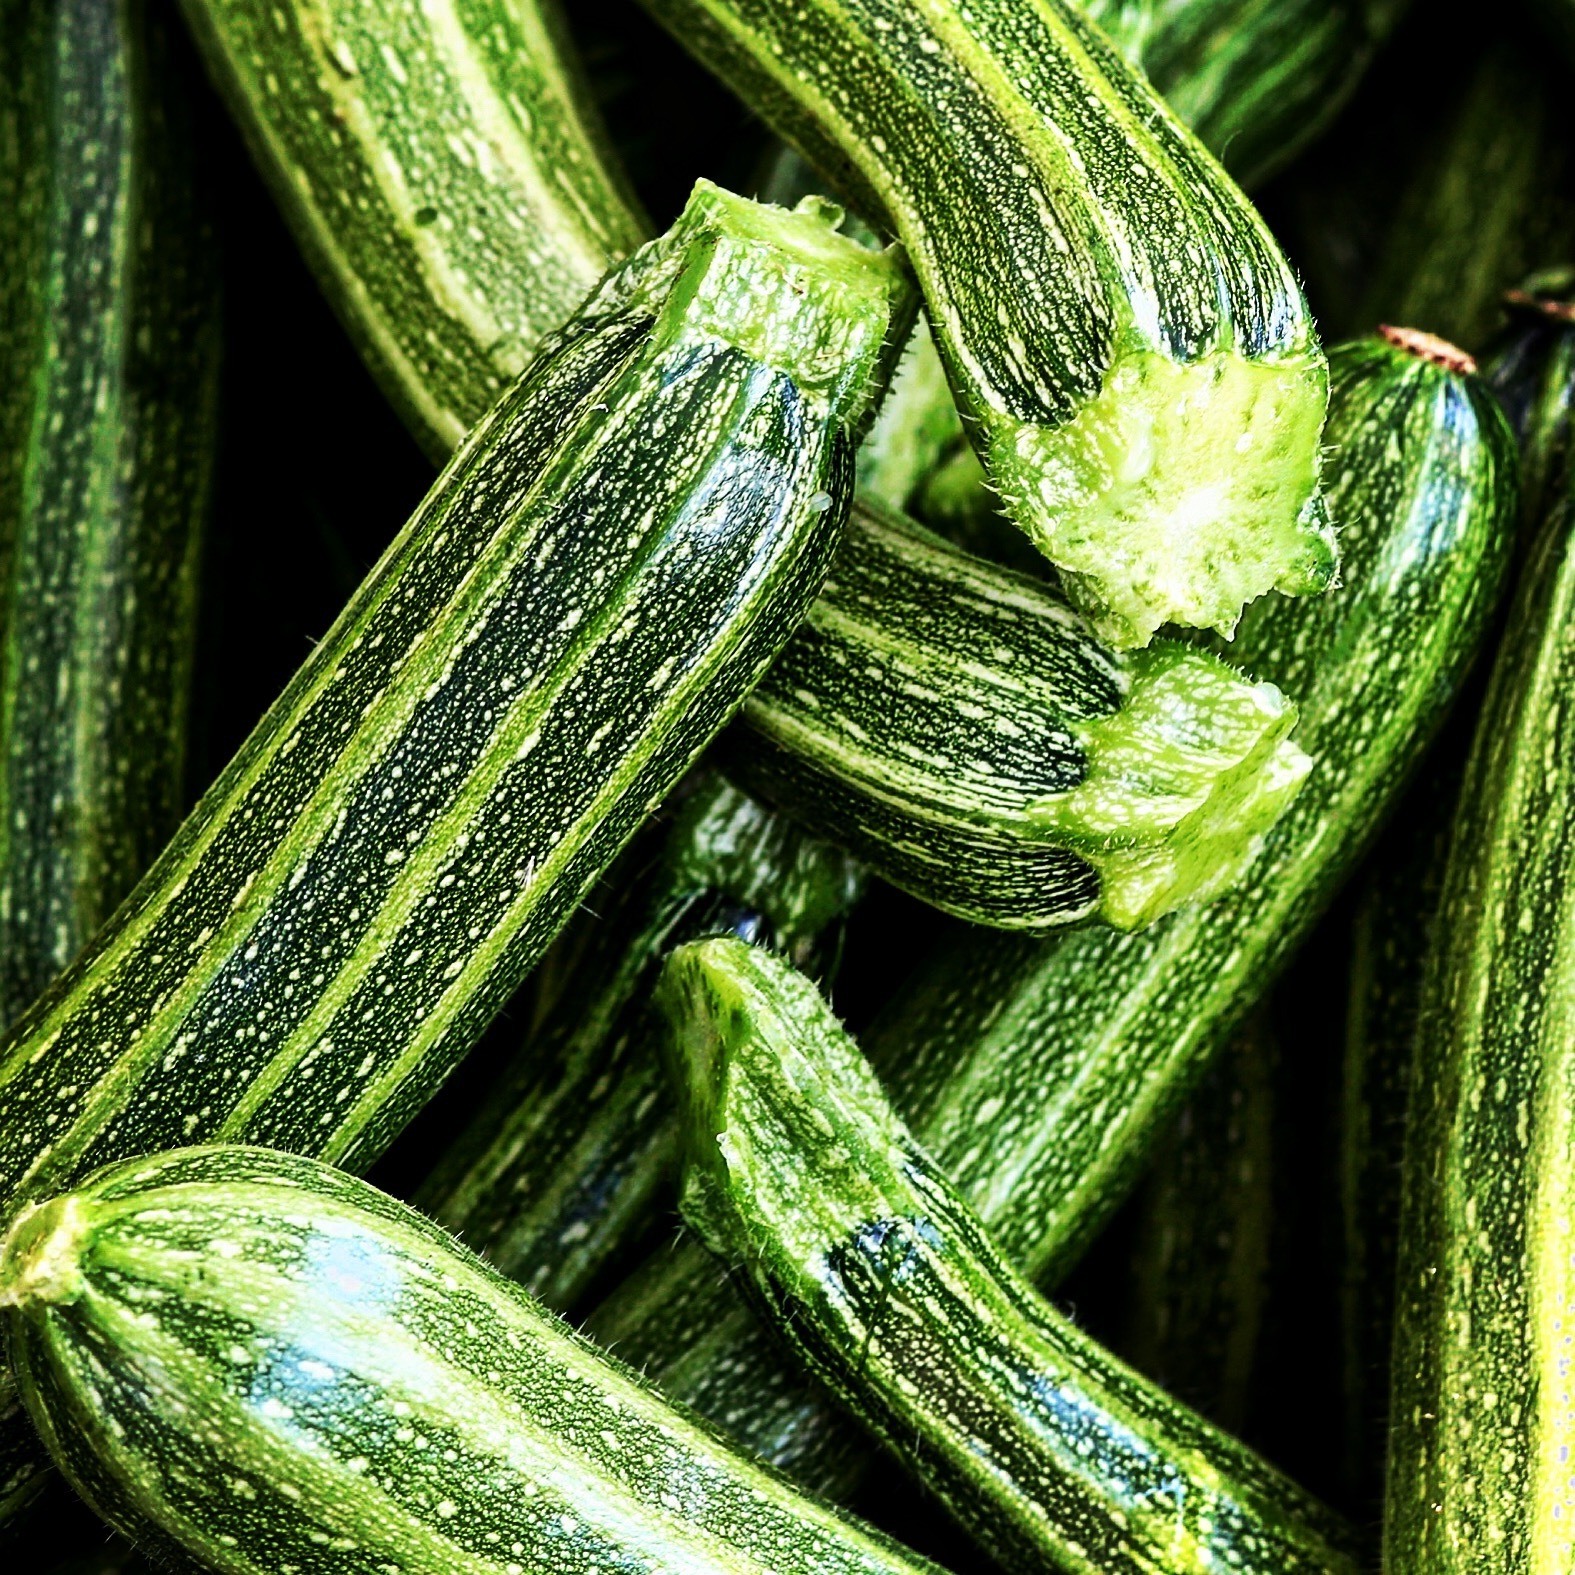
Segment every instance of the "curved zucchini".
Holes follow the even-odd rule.
[[[1575,1426],[1569,1391],[1569,1323],[1575,1300],[1570,1235],[1575,1215],[1575,1070],[1567,967],[1575,844],[1571,816],[1575,745],[1567,699],[1575,668],[1575,512],[1567,480],[1525,568],[1480,721],[1454,825],[1436,932],[1423,983],[1405,1144],[1385,1515],[1385,1567],[1423,1575],[1470,1570],[1475,1575],[1568,1568],[1575,1559],[1575,1495],[1569,1461]]]
[[[726,761],[730,772],[824,837],[841,840],[893,883],[960,917],[1005,928],[1043,929],[1095,915],[1120,928],[1140,928],[1184,903],[1205,901],[1236,881],[1313,764],[1289,737],[1296,710],[1273,685],[1254,685],[1208,654],[1172,641],[1125,657],[1098,642],[1086,621],[1046,586],[960,553],[902,519],[866,504],[856,508],[820,600],[745,704]]]
[[[435,1087],[547,944],[587,887],[742,697],[814,598],[840,530],[852,474],[847,424],[862,408],[901,279],[893,261],[836,236],[820,214],[767,210],[702,185],[677,227],[618,270],[466,444],[328,635],[187,821],[157,865],[80,960],[0,1046],[0,1215],[118,1158],[198,1137],[240,1139],[321,1155],[348,1168],[368,1164]]]
[[[1335,351],[1329,473],[1347,557],[1343,586],[1313,604],[1262,603],[1245,618],[1237,653],[1301,700],[1300,737],[1318,763],[1304,790],[1270,835],[1249,883],[1134,936],[1094,926],[1042,941],[975,930],[949,941],[866,1037],[867,1048],[919,1140],[949,1171],[1015,1263],[1040,1279],[1062,1275],[1123,1195],[1161,1126],[1306,930],[1369,838],[1461,680],[1495,601],[1516,513],[1513,441],[1490,393],[1474,379],[1428,358],[1436,350],[1374,338]],[[768,1442],[786,1461],[814,1460],[819,1413],[800,1399],[799,1428],[783,1419],[794,1402],[772,1388],[770,1356],[739,1313],[732,1344],[709,1328],[715,1364],[733,1375],[705,1386],[710,1413],[748,1429],[755,1414],[770,1419]],[[592,1321],[592,1330],[648,1370],[668,1394],[687,1400],[704,1375],[683,1367],[685,1338],[635,1276]],[[702,1255],[689,1253],[693,1273],[707,1275]],[[663,1288],[683,1277],[668,1266]]]
[[[1188,1102],[1168,1137],[1159,1145],[1142,1192],[1130,1283],[1131,1308],[1119,1349],[1138,1370],[1230,1432],[1244,1431],[1261,1359],[1269,1286],[1274,1218],[1276,1070],[1280,1049],[1265,1012],[1259,1011],[1237,1032]]]
[[[0,767],[0,1021],[9,1022],[67,965],[154,858],[180,819],[200,537],[215,444],[218,302],[212,241],[197,193],[190,122],[163,36],[139,0],[13,0],[0,18],[0,258]]]
[[[1007,1262],[982,1224],[897,1118],[870,1069],[811,983],[777,959],[731,938],[685,945],[670,957],[659,988],[684,1107],[685,1215],[726,1262],[740,1267],[775,1325],[814,1372],[936,1492],[953,1514],[1004,1568],[1024,1572],[1078,1569],[1291,1575],[1356,1571],[1338,1522],[1249,1451],[1112,1357],[1044,1302]]]
[[[646,0],[647,7],[907,248],[924,292],[932,328],[971,435],[1010,514],[1061,571],[1064,584],[1111,642],[1143,646],[1166,621],[1233,630],[1244,604],[1273,588],[1294,594],[1322,589],[1335,573],[1335,544],[1318,493],[1317,454],[1328,389],[1325,363],[1295,277],[1257,214],[1145,83],[1067,0],[1016,8],[932,0],[916,7],[887,0]]]
[[[528,1036],[509,1072],[411,1201],[555,1311],[569,1312],[651,1218],[677,1167],[677,1138],[660,1056],[660,1027],[647,1000],[665,954],[685,939],[730,932],[780,948],[804,966],[820,952],[819,937],[847,911],[862,890],[862,875],[849,856],[810,838],[715,777],[698,788],[665,838],[655,866],[623,889],[613,922],[597,927],[589,952],[563,984],[548,1018]]]
[[[919,1575],[933,1568],[871,1531],[797,1495],[646,1390],[416,1211],[318,1162],[254,1148],[194,1148],[107,1168],[79,1190],[30,1209],[15,1223],[0,1257],[0,1297],[27,1406],[67,1477],[113,1524],[157,1551],[237,1575],[340,1569],[482,1575],[636,1569],[718,1575]]]
[[[369,5],[350,0],[294,0],[261,8],[247,0],[185,0],[186,15],[263,171],[338,314],[386,393],[434,457],[446,456],[613,264],[645,240],[648,227],[605,156],[600,129],[564,42],[556,0],[424,0],[420,5]]]

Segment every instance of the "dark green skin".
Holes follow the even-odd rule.
[[[232,1137],[328,1157],[348,1169],[369,1164],[431,1093],[538,957],[588,887],[723,722],[801,617],[826,571],[852,484],[844,407],[721,338],[688,339],[692,289],[753,273],[757,261],[716,250],[727,230],[701,225],[641,253],[611,279],[469,440],[323,641],[92,948],[0,1045],[0,1215],[117,1159],[200,1137]],[[754,312],[781,303],[820,375],[837,372],[849,322],[877,341],[885,326],[885,265],[860,252],[882,282],[856,318],[835,283],[799,266],[761,274]]]
[[[669,959],[658,995],[670,1024],[670,1051],[685,1110],[685,1214],[724,1261],[740,1270],[774,1326],[851,1411],[893,1449],[1004,1568],[1022,1572],[1099,1570],[1118,1575],[1236,1570],[1243,1575],[1355,1575],[1345,1527],[1248,1450],[1119,1361],[1049,1306],[1008,1263],[980,1220],[897,1119],[878,1082],[813,985],[779,959],[726,938],[681,948]]]
[[[0,257],[0,740],[0,1022],[10,1022],[68,964],[156,856],[180,819],[200,540],[215,441],[218,304],[213,248],[194,171],[193,130],[162,31],[141,0],[9,0],[0,13]]]
[[[1040,942],[975,930],[946,944],[865,1040],[919,1141],[949,1169],[1013,1261],[1047,1284],[1065,1274],[1135,1180],[1150,1144],[1308,928],[1373,833],[1460,682],[1496,599],[1516,511],[1514,443],[1487,390],[1375,339],[1338,350],[1327,481],[1339,506],[1347,564],[1342,588],[1306,605],[1259,603],[1244,622],[1234,653],[1302,701],[1301,736],[1319,764],[1242,886],[1207,907],[1180,913],[1135,936],[1092,927]],[[770,1437],[791,1461],[815,1459],[818,1413],[808,1405],[797,1437],[781,1422],[793,1381],[770,1372],[764,1341],[741,1311],[731,1347],[710,1326],[711,1368],[730,1376],[706,1383],[711,1414],[748,1422],[752,1407],[771,1420]],[[684,1399],[703,1376],[681,1368],[685,1342],[635,1275],[592,1320],[591,1327]]]
[[[1244,1023],[1188,1102],[1159,1148],[1140,1195],[1138,1235],[1130,1274],[1130,1308],[1119,1350],[1138,1370],[1233,1434],[1245,1430],[1269,1291],[1274,1173],[1275,1070],[1279,1049],[1263,1012]]]
[[[457,1138],[411,1201],[553,1310],[570,1315],[622,1254],[652,1226],[677,1170],[677,1135],[660,1053],[660,1026],[648,998],[665,954],[678,943],[724,932],[781,949],[803,967],[832,954],[840,919],[862,891],[863,877],[849,856],[812,838],[714,776],[700,784],[654,851],[648,840],[634,844],[620,866],[617,905],[607,921],[594,921],[587,949],[559,987],[549,1016],[532,1030],[500,1087],[485,1096],[474,1120]]]

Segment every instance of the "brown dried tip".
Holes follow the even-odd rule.
[[[1388,342],[1414,356],[1452,372],[1463,374],[1475,373],[1478,367],[1474,358],[1447,340],[1424,331],[1384,324],[1378,328],[1379,335]]]
[[[1552,320],[1566,323],[1575,322],[1575,303],[1537,295],[1520,289],[1505,291],[1504,301],[1510,307],[1535,313]]]

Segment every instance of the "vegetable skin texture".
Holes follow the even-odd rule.
[[[1323,589],[1335,575],[1336,549],[1318,489],[1318,447],[1327,399],[1327,367],[1296,278],[1257,214],[1152,90],[1067,0],[1031,4],[815,0],[646,0],[647,7],[821,169],[837,190],[904,242],[925,296],[929,322],[973,441],[1008,512],[1059,570],[1067,590],[1112,643],[1144,646],[1167,621],[1231,632],[1244,605],[1274,588],[1295,595]]]
[[[1339,1522],[1248,1450],[1114,1358],[1043,1301],[1002,1256],[986,1229],[903,1126],[868,1066],[811,983],[780,960],[731,938],[682,947],[668,959],[659,993],[685,1108],[685,1215],[726,1262],[741,1268],[775,1326],[852,1412],[901,1456],[1003,1567],[1018,1571],[1201,1572],[1283,1575],[1355,1571]]]
[[[110,1521],[151,1549],[231,1575],[316,1571],[576,1575],[592,1567],[723,1575],[916,1575],[934,1569],[871,1531],[799,1496],[662,1401],[416,1211],[321,1163],[268,1150],[221,1146],[184,1149],[107,1168],[79,1190],[36,1206],[16,1221],[0,1260],[0,1298],[30,1414],[73,1484]]]
[[[915,1136],[949,1173],[1015,1264],[1045,1285],[1062,1278],[1123,1197],[1160,1130],[1315,918],[1370,838],[1466,673],[1496,600],[1516,515],[1514,443],[1490,394],[1475,380],[1377,337],[1336,350],[1330,478],[1346,541],[1344,584],[1314,604],[1261,604],[1247,618],[1234,652],[1300,700],[1300,740],[1317,762],[1305,789],[1271,835],[1250,881],[1212,904],[1178,913],[1136,936],[1090,926],[1041,941],[976,930],[950,940],[921,966],[911,986],[866,1032],[865,1047]],[[825,1451],[827,1411],[770,1356],[770,1343],[737,1304],[728,1329],[713,1309],[694,1343],[667,1311],[716,1277],[692,1245],[640,1269],[593,1315],[588,1326],[675,1397],[702,1409],[784,1467],[814,1474]]]
[[[826,213],[766,210],[702,184],[678,225],[612,276],[467,443],[300,672],[91,948],[0,1044],[0,1215],[123,1157],[202,1137],[300,1149],[351,1169],[368,1165],[435,1088],[534,962],[592,882],[734,708],[812,601],[835,545],[851,487],[850,421],[862,410],[892,310],[907,290],[893,260],[835,236]],[[19,1438],[14,1411],[0,1438]]]

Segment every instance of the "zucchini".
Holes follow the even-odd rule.
[[[996,1561],[1013,1571],[1233,1571],[1271,1575],[1356,1571],[1337,1521],[1241,1445],[1119,1362],[1045,1303],[1008,1263],[978,1218],[897,1118],[869,1067],[809,981],[780,960],[732,938],[683,946],[670,957],[659,986],[684,1110],[685,1216],[726,1263],[739,1267],[771,1320],[803,1360],[939,1497]]]
[[[1483,372],[1503,405],[1519,443],[1521,458],[1521,516],[1528,533],[1546,518],[1558,494],[1568,460],[1572,419],[1575,414],[1575,269],[1563,267],[1532,275],[1504,297],[1507,323],[1489,347]]]
[[[965,555],[892,514],[858,506],[819,601],[747,702],[725,764],[746,787],[774,801],[822,836],[841,840],[893,883],[950,913],[1003,928],[1042,929],[1095,915],[1120,928],[1139,928],[1184,903],[1205,901],[1235,882],[1304,780],[1312,762],[1289,738],[1296,710],[1273,685],[1253,685],[1208,653],[1171,641],[1127,656],[1112,652],[1050,588]]]
[[[1248,884],[1133,936],[1094,926],[1040,941],[974,929],[948,941],[865,1036],[866,1047],[919,1140],[946,1167],[1018,1266],[1049,1282],[1063,1275],[1124,1194],[1157,1132],[1309,927],[1371,835],[1463,677],[1496,600],[1515,515],[1515,450],[1503,417],[1479,381],[1445,364],[1432,342],[1399,334],[1352,344],[1335,351],[1329,475],[1347,554],[1343,586],[1313,604],[1261,603],[1245,618],[1236,653],[1301,700],[1300,738],[1317,763],[1305,789],[1269,837]],[[713,1355],[704,1366],[685,1365],[686,1334],[665,1313],[675,1283],[711,1272],[692,1249],[688,1269],[666,1263],[630,1277],[589,1325],[680,1400],[704,1399],[709,1413],[747,1437],[757,1417],[766,1425],[761,1446],[789,1462],[814,1461],[823,1413],[792,1391],[742,1311],[728,1337],[715,1322],[705,1332]]]
[[[470,439],[301,671],[187,821],[157,865],[77,963],[0,1045],[0,1215],[120,1157],[196,1138],[245,1139],[364,1167],[422,1103],[535,960],[584,891],[736,704],[814,598],[840,530],[852,475],[847,423],[861,411],[902,281],[894,261],[835,235],[822,212],[769,211],[701,184],[678,226],[614,274]]]
[[[1409,0],[1215,0],[1079,0],[1081,7],[1144,73],[1170,106],[1245,188],[1251,189],[1285,165],[1334,120],[1356,86],[1376,50],[1397,23]]]
[[[1259,1011],[1233,1036],[1158,1149],[1140,1196],[1130,1284],[1130,1309],[1118,1350],[1142,1373],[1234,1435],[1243,1435],[1262,1359],[1274,1230],[1276,1073],[1280,1048],[1265,1011]]]
[[[926,298],[931,326],[972,437],[1010,514],[1059,569],[1068,591],[1112,643],[1144,645],[1166,621],[1232,630],[1245,603],[1275,587],[1292,595],[1322,589],[1333,578],[1337,552],[1318,491],[1318,447],[1328,391],[1325,362],[1295,276],[1257,214],[1154,93],[1067,0],[1012,7],[931,0],[918,7],[885,0],[646,0],[647,7],[907,249]]]
[[[612,265],[646,239],[646,223],[606,157],[602,134],[564,40],[556,0],[425,0],[419,5],[358,5],[349,0],[292,0],[262,9],[248,0],[185,0],[184,10],[212,71],[322,286],[380,385],[433,456],[445,458]]]
[[[1575,1127],[1567,967],[1571,881],[1575,876],[1569,816],[1575,748],[1566,696],[1575,671],[1575,520],[1568,481],[1527,562],[1482,712],[1451,837],[1436,934],[1423,979],[1405,1142],[1385,1513],[1385,1568],[1425,1574],[1471,1570],[1474,1575],[1569,1568],[1575,1559],[1575,1491],[1571,1487],[1568,1329],[1571,1301],[1571,1134]]]
[[[161,31],[139,0],[14,0],[0,20],[0,518],[0,1023],[12,1021],[75,955],[152,861],[179,820],[184,790],[185,734],[195,629],[198,553],[214,449],[219,331],[216,263],[195,174],[190,116]]]
[[[73,1484],[111,1522],[155,1551],[236,1575],[295,1575],[331,1569],[489,1575],[617,1569],[751,1575],[918,1575],[931,1567],[871,1531],[797,1495],[645,1389],[416,1211],[319,1162],[255,1148],[203,1147],[112,1165],[79,1189],[24,1212],[0,1254],[0,1292],[22,1390],[40,1432]]]
[[[862,873],[848,856],[803,834],[718,778],[699,786],[668,833],[654,866],[624,886],[614,921],[598,927],[587,954],[563,983],[547,1019],[531,1032],[500,1087],[491,1092],[411,1201],[555,1311],[571,1311],[631,1238],[649,1225],[677,1165],[676,1136],[659,1053],[660,1031],[648,1000],[662,957],[680,941],[711,933],[734,933],[781,948],[803,966],[822,953],[817,943],[862,891]]]

